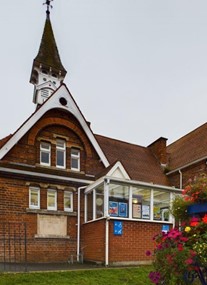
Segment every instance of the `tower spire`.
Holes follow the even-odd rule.
[[[33,62],[32,70],[31,74],[30,81],[34,86],[34,93],[33,102],[38,105],[41,104],[57,89],[64,79],[67,72],[63,66],[61,61],[55,39],[50,19],[50,10],[52,7],[50,2],[54,0],[48,0],[42,5],[47,5],[46,15],[46,19],[42,37],[38,53]]]

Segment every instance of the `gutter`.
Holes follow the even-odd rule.
[[[183,169],[195,164],[201,162],[202,160],[206,160],[207,158],[207,156],[203,157],[194,161],[184,165],[181,167],[175,169],[165,174],[168,175],[169,175],[178,171],[179,173],[180,170],[184,170]]]

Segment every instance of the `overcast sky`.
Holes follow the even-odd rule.
[[[207,0],[54,0],[52,3],[51,20],[62,63],[68,72],[66,77],[65,82],[87,120],[91,122],[91,126],[94,133],[145,146],[162,136],[168,138],[169,144],[207,121]],[[29,82],[33,59],[37,55],[44,26],[46,6],[42,6],[43,0],[32,0],[6,1],[0,0],[0,33],[1,37],[0,54],[1,71],[0,138],[14,132],[29,116],[35,110],[35,106],[32,102],[33,94],[33,86]]]

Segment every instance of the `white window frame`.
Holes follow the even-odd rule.
[[[40,143],[40,163],[41,165],[50,166],[51,164],[51,144],[52,143],[43,141],[41,142]],[[42,161],[42,153],[45,153],[49,155],[49,162],[47,163]],[[45,148],[44,149],[43,144],[47,144],[49,147],[50,148]]]
[[[32,209],[40,209],[40,188],[36,187],[30,187],[29,190],[29,208]],[[38,196],[38,205],[33,205],[31,202],[31,200],[32,192],[36,192]]]
[[[71,170],[78,171],[80,171],[80,150],[76,148],[71,148]],[[76,168],[72,166],[72,161],[74,160],[78,162],[78,167]],[[72,153],[74,149],[76,151],[79,153],[77,154]]]
[[[61,139],[57,139],[56,146],[56,167],[59,168],[65,169],[66,167],[66,144],[65,140]],[[58,165],[58,152],[61,153],[63,153],[63,165]],[[61,142],[62,146],[58,145],[59,142],[60,144]]]
[[[57,209],[57,190],[52,189],[48,189],[47,191],[47,210],[51,210],[56,211]],[[49,206],[48,203],[49,199],[48,198],[49,198],[49,194],[54,194],[55,204],[54,206]]]
[[[64,211],[71,212],[73,212],[73,193],[69,191],[64,191]],[[70,197],[71,205],[70,207],[65,206],[65,199],[66,197]]]

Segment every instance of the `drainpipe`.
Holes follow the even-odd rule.
[[[104,215],[106,219],[105,228],[105,266],[108,266],[109,264],[109,227],[110,217],[108,212],[108,208],[109,192],[109,187],[110,181],[109,179],[105,179],[104,184]]]
[[[182,172],[179,168],[180,180],[180,189],[182,189],[183,185],[182,186],[183,182],[182,184],[183,177],[182,176]]]
[[[105,240],[105,266],[108,266],[109,264],[109,223],[110,217],[107,217],[106,219],[106,223],[105,227],[106,225]]]
[[[81,186],[83,187],[79,187],[78,190],[78,202],[77,213],[78,211],[77,216],[77,262],[81,261],[79,260],[80,258],[80,192],[81,190],[86,188],[88,186]]]

